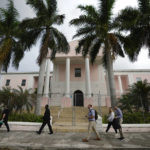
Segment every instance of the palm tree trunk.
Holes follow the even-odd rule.
[[[35,112],[36,115],[40,115],[41,113],[41,102],[43,90],[44,80],[45,70],[46,62],[46,58],[44,58],[40,66],[40,70],[39,75],[38,82],[37,97],[36,103]]]
[[[111,101],[111,105],[113,108],[116,104],[116,93],[114,80],[113,65],[111,57],[110,50],[107,50],[106,54],[107,62],[107,68],[108,78],[109,88]]]
[[[2,68],[2,64],[0,64],[0,87],[1,85],[1,74]]]

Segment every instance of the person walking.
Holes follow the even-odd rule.
[[[10,130],[8,123],[9,109],[6,107],[5,107],[2,113],[2,119],[1,119],[3,123],[4,123],[7,129],[7,132],[11,131]],[[2,122],[0,126],[1,128],[2,124]]]
[[[107,121],[108,119],[108,126],[107,124],[106,134],[108,132],[111,126],[113,126],[114,129],[116,134],[117,134],[117,130],[118,129],[114,128],[114,126],[113,122],[115,117],[115,113],[113,111],[112,107],[109,108],[109,113],[108,117]]]
[[[87,117],[89,121],[88,130],[88,137],[84,139],[81,140],[84,142],[88,142],[90,138],[91,131],[93,130],[95,133],[97,137],[98,138],[94,139],[100,141],[101,139],[98,132],[96,130],[96,125],[95,114],[95,110],[93,109],[91,104],[89,104],[88,107],[89,113],[88,111],[88,116],[85,117]]]
[[[122,130],[123,117],[123,113],[122,113],[121,109],[116,106],[114,107],[115,111],[115,118],[118,125],[119,123],[119,129],[118,127],[120,136],[119,140],[120,139],[121,140],[125,139],[124,138]]]
[[[42,131],[46,124],[48,125],[50,133],[49,131],[49,134],[53,134],[53,132],[50,122],[50,113],[49,106],[47,105],[45,105],[45,113],[44,113],[42,126],[40,128],[38,132],[37,130],[37,134],[41,134]]]

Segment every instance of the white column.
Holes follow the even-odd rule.
[[[49,91],[49,86],[50,80],[49,82],[50,76],[50,59],[49,58],[45,61],[47,61],[46,74],[45,82],[44,87],[44,96],[47,97],[48,97]]]
[[[66,97],[70,97],[70,58],[66,58]]]
[[[91,86],[90,73],[89,59],[89,58],[86,57],[85,60],[85,74],[86,78],[85,76],[86,82],[85,80],[86,84],[86,91],[87,97],[91,97]]]
[[[119,85],[120,89],[120,92],[122,95],[123,91],[122,84],[121,77],[122,76],[118,76]]]

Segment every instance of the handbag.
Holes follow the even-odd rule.
[[[0,127],[3,125],[3,121],[1,119],[0,123]]]

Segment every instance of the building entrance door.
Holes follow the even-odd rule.
[[[74,106],[84,106],[84,101],[83,92],[79,90],[78,90],[74,92]]]

